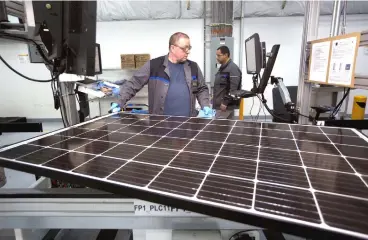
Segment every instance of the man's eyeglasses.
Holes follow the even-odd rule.
[[[192,48],[192,46],[182,47],[179,46],[174,44],[174,46],[178,47],[179,48],[185,52],[187,52],[191,50]]]

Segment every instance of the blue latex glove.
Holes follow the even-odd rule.
[[[200,109],[198,116],[197,114],[197,117],[204,118],[211,118],[215,117],[216,114],[216,110],[214,110],[208,107],[204,107],[201,111]]]
[[[113,103],[112,102],[111,107],[109,111],[109,113],[116,113],[121,111],[121,108],[119,104],[117,103]]]
[[[120,93],[120,88],[112,88],[112,95],[114,96],[118,96]]]
[[[205,115],[209,115],[212,111],[213,110],[209,107],[207,106],[203,108],[203,111]]]

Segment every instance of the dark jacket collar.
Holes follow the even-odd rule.
[[[222,65],[221,66],[219,70],[221,71],[222,70],[226,68],[232,61],[230,58],[229,61],[226,63]]]

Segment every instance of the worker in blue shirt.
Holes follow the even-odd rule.
[[[196,62],[187,59],[191,49],[190,40],[188,35],[181,32],[177,32],[170,37],[169,44],[169,54],[153,59],[145,63],[133,76],[131,80],[126,82],[120,87],[119,102],[112,106],[113,112],[118,111],[140,90],[142,89],[144,85],[148,84],[148,102],[150,114],[181,116],[191,117],[199,115],[195,107],[197,99],[201,107],[200,117],[213,117],[214,111],[210,108],[209,95],[209,91],[204,79],[201,71]]]

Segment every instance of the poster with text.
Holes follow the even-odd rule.
[[[357,42],[357,37],[349,37],[351,38],[340,39],[332,41],[331,56],[330,61],[328,81],[329,84],[344,85],[348,86],[352,85],[353,74],[356,54]]]
[[[326,82],[327,78],[328,66],[330,51],[330,46],[331,42],[330,41],[326,41],[326,42],[313,43],[312,46],[312,51],[310,64],[310,68],[309,81],[322,82]]]

